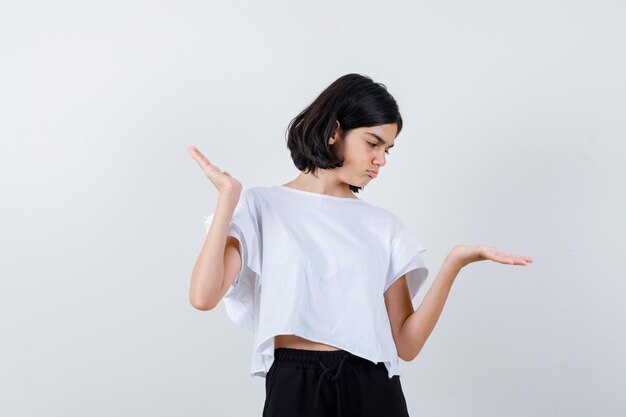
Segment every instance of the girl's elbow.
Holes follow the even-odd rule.
[[[416,358],[421,350],[422,349],[417,350],[408,352],[404,352],[400,355],[399,356],[402,360],[406,362],[410,362]]]
[[[208,311],[213,310],[216,306],[216,304],[206,300],[197,298],[192,295],[190,295],[189,300],[190,304],[196,309],[202,311]]]

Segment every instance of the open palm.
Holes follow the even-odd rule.
[[[464,266],[470,263],[479,261],[490,260],[504,264],[517,265],[526,265],[533,262],[532,258],[528,256],[515,255],[501,251],[494,246],[486,245],[468,246],[470,245],[458,245],[453,248],[450,254],[460,265]]]
[[[230,175],[227,171],[223,171],[213,164],[194,146],[188,146],[187,151],[198,164],[208,178],[210,180],[220,193],[241,193],[242,185],[239,181]]]

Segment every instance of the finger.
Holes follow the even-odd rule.
[[[490,258],[495,261],[505,264],[514,265],[526,265],[530,262],[533,262],[531,257],[515,255],[505,252],[493,249],[495,250],[491,250]]]
[[[525,265],[525,264],[534,262],[533,261],[532,258],[527,256],[520,256],[516,255],[514,256],[512,255],[516,262],[520,262]]]
[[[196,160],[198,160],[198,158],[203,159],[207,159],[195,146],[191,146],[187,148],[188,153]]]
[[[505,262],[509,262],[511,259],[511,255],[503,252],[498,252],[494,255],[499,259],[502,260]]]
[[[514,256],[509,254],[503,253],[499,257],[503,263],[514,265],[516,262],[521,262]]]
[[[532,257],[528,256],[515,255],[507,253],[504,254],[508,256],[514,257],[517,259],[525,260],[526,261],[531,262],[533,261]]]
[[[527,265],[528,263],[528,261],[523,257],[517,256],[513,258],[513,260],[514,264],[523,265]]]
[[[211,169],[220,172],[222,171],[215,165],[210,162],[196,147],[195,149],[193,149],[191,153],[194,160],[198,163],[201,168],[206,169]]]
[[[515,260],[513,259],[509,256],[503,256],[502,259],[506,264],[511,264],[511,265],[515,263]]]
[[[200,157],[204,159],[208,159],[200,152],[200,150],[194,146],[190,146],[189,148],[188,146],[188,150],[192,156],[196,157]]]
[[[492,255],[492,259],[499,262],[503,263],[507,263],[507,264],[511,262],[510,258],[505,255],[506,254],[501,253],[497,253]]]

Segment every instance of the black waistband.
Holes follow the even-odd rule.
[[[279,347],[274,349],[274,357],[276,362],[280,362],[283,366],[304,367],[311,367],[323,369],[320,365],[320,361],[324,363],[328,368],[335,369],[342,361],[346,364],[365,364],[374,365],[373,362],[355,355],[345,350],[307,350],[303,349]]]

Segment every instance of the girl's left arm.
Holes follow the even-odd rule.
[[[402,348],[397,350],[404,352],[404,360],[411,361],[418,355],[435,326],[440,316],[454,281],[463,267],[470,263],[485,260],[490,260],[505,264],[516,265],[526,265],[533,261],[531,257],[514,255],[499,251],[496,247],[484,245],[476,246],[456,245],[446,258],[432,285],[420,305],[406,320],[402,326],[399,337]]]

